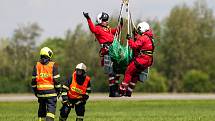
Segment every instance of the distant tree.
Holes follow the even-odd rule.
[[[215,77],[215,70],[214,72],[215,64],[214,62],[215,58],[215,53],[212,52],[215,52],[215,18],[212,9],[209,9],[205,0],[197,0],[194,5],[193,10],[197,17],[198,17],[197,22],[198,20],[198,34],[195,36],[198,36],[197,40],[198,42],[198,44],[195,50],[196,51],[196,55],[193,56],[197,57],[194,59],[197,61],[196,68],[205,72],[209,73],[210,76],[213,80]],[[199,66],[200,65],[202,66]]]
[[[162,75],[155,69],[153,68],[154,69],[150,69],[150,71],[148,79],[147,80],[146,79],[144,83],[138,82],[138,84],[135,90],[136,91],[141,92],[139,91],[146,92],[154,92],[152,93],[161,92],[167,92],[167,79]]]
[[[189,71],[184,75],[183,80],[183,91],[186,92],[211,92],[213,91],[215,86],[213,84],[210,80],[209,82],[209,75],[206,73],[201,71],[195,70],[191,70]]]
[[[162,31],[161,48],[161,52],[164,54],[162,62],[164,64],[162,68],[165,74],[169,80],[169,91],[177,91],[181,82],[178,80],[181,80],[185,73],[191,69],[198,69],[206,71],[208,67],[215,64],[211,63],[207,63],[212,61],[210,57],[214,58],[214,54],[210,52],[215,50],[207,46],[215,43],[210,39],[214,38],[214,18],[211,10],[206,6],[205,2],[197,1],[192,9],[187,6],[183,5],[174,7],[170,12],[170,16],[166,18],[164,27],[163,27]]]
[[[9,59],[11,54],[13,54],[9,47],[10,46],[10,42],[9,38],[1,38],[0,41],[0,63],[1,61],[0,66],[0,71],[1,69],[0,73],[0,77],[4,77],[5,75],[5,77],[9,75],[10,73],[11,68],[12,70],[12,61],[13,60]]]
[[[27,80],[30,74],[31,74],[32,62],[33,53],[36,47],[35,41],[40,35],[42,30],[37,23],[30,23],[26,25],[21,25],[16,29],[15,29],[13,37],[11,43],[11,48],[13,49],[14,53],[13,59],[14,61],[14,73],[20,73],[18,74],[17,75],[20,79]]]
[[[0,76],[0,80],[4,82],[0,84],[1,88],[0,92],[23,92],[28,91],[29,87],[28,83],[31,78],[31,72],[32,70],[34,57],[33,54],[35,50],[36,46],[35,42],[37,38],[38,37],[39,37],[42,30],[36,23],[32,23],[25,25],[21,25],[16,29],[15,29],[13,37],[3,40],[1,40],[0,53],[0,62],[1,60],[0,69],[1,69]]]

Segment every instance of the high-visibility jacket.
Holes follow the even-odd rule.
[[[50,62],[46,65],[44,65],[39,62],[38,61],[36,67],[37,71],[37,75],[36,79],[37,85],[37,90],[50,90],[56,88],[54,87],[53,74],[53,70],[54,62]]]
[[[69,89],[68,94],[67,94],[70,99],[81,99],[83,94],[84,96],[86,93],[87,88],[88,84],[90,81],[90,77],[88,76],[86,76],[84,83],[81,85],[78,84],[76,78],[76,72],[74,72],[72,76],[73,76],[72,80],[72,84],[71,84]]]

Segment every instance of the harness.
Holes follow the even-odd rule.
[[[100,44],[101,48],[99,52],[100,56],[101,57],[102,57],[107,54],[108,54],[109,48],[112,43],[108,42],[102,44]]]
[[[109,48],[109,46],[113,43],[109,42],[107,42],[99,45],[101,45],[101,48]]]
[[[154,46],[153,38],[147,35],[145,36],[148,36],[151,41],[153,49],[151,50],[140,50],[139,54],[141,54],[139,55],[143,54],[150,56],[153,56],[154,51],[153,51],[155,47]]]
[[[154,52],[155,51],[149,50],[140,50],[139,54],[140,52],[140,55],[143,54],[150,56],[152,56]]]

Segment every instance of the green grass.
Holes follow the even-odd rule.
[[[86,106],[85,121],[215,121],[215,100],[194,100],[182,101],[178,100],[174,101],[173,100],[169,101],[162,100],[148,101],[124,101],[126,100],[119,101],[113,100],[115,101],[89,101]],[[0,102],[0,121],[35,121],[37,118],[37,106],[38,106],[37,102]],[[75,121],[75,114],[74,110],[72,110],[68,121]],[[59,109],[62,104],[58,103],[57,108],[56,117],[60,116],[59,115]],[[56,120],[57,121],[57,117]]]

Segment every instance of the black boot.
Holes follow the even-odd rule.
[[[119,92],[119,84],[117,83],[115,83],[114,88],[114,93],[115,97],[121,97],[120,93]]]
[[[114,89],[116,88],[114,86],[116,85],[112,85],[110,86],[109,87],[109,97],[115,97],[115,93],[114,95],[115,92]]]
[[[124,96],[129,97],[131,97],[132,92],[128,90],[127,90]]]
[[[119,91],[119,87],[117,83],[117,86],[116,84],[109,87],[109,97],[120,97]]]
[[[128,84],[122,82],[119,87],[119,90],[120,96],[125,96],[126,95],[127,87],[128,89]]]

